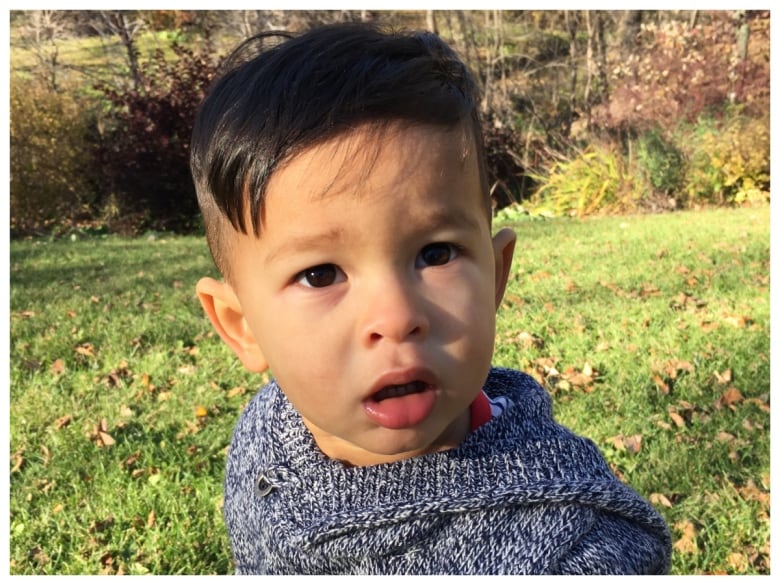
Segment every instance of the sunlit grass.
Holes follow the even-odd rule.
[[[675,543],[674,573],[769,573],[769,208],[754,208],[640,217],[517,222],[518,245],[507,295],[499,313],[495,364],[523,369],[536,375],[552,393],[558,420],[597,442],[618,474],[657,506],[671,526]],[[12,574],[101,573],[208,574],[233,571],[221,511],[225,450],[239,411],[262,381],[246,372],[211,330],[193,294],[197,278],[215,273],[202,238],[160,236],[130,240],[117,237],[11,242],[10,558]]]

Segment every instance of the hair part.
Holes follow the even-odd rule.
[[[320,27],[296,37],[279,32],[262,33],[243,42],[224,63],[222,76],[215,82],[197,112],[192,138],[190,163],[210,251],[217,267],[229,280],[228,243],[231,230],[260,237],[263,202],[269,179],[279,166],[306,149],[364,126],[377,133],[390,124],[428,125],[448,130],[460,126],[471,131],[489,217],[491,210],[480,118],[478,113],[479,93],[471,73],[451,48],[433,33],[387,34],[367,24],[340,24]],[[286,40],[269,48],[262,47],[268,38],[281,37]]]

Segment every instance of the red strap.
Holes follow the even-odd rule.
[[[472,432],[490,420],[492,416],[489,400],[483,390],[480,390],[479,394],[471,404],[470,407],[470,414],[471,418],[470,431]]]

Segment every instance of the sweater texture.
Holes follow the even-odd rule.
[[[493,368],[483,389],[489,397],[506,396],[512,404],[501,414],[471,433],[458,448],[391,463],[365,467],[350,467],[322,455],[301,418],[274,381],[267,385],[249,402],[235,429],[227,461],[224,511],[237,573],[279,574],[661,574],[669,571],[671,543],[668,527],[654,508],[616,478],[592,441],[575,435],[553,420],[551,397],[529,376],[515,371]]]

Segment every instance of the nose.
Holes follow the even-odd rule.
[[[396,276],[385,276],[367,294],[363,304],[365,313],[362,325],[362,339],[367,346],[372,346],[384,341],[399,343],[410,340],[424,339],[430,328],[429,318],[424,308],[424,301],[414,284]]]

